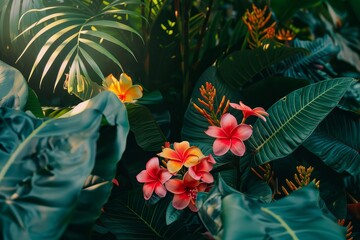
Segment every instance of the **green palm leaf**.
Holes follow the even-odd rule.
[[[198,239],[202,239],[199,233],[200,228],[196,229],[196,225],[186,225],[186,222],[182,221],[176,221],[170,225],[166,225],[166,210],[170,201],[169,198],[162,199],[155,205],[151,206],[147,205],[143,197],[142,190],[138,188],[129,192],[122,193],[122,195],[109,201],[104,208],[104,212],[100,218],[102,224],[113,234],[119,239],[170,239],[185,239],[190,236],[199,234]]]
[[[303,144],[307,149],[322,159],[324,163],[336,171],[341,172],[345,171],[352,175],[360,175],[360,157],[359,153],[360,149],[360,119],[349,114],[346,114],[342,111],[339,110],[334,112],[322,122],[316,130]]]
[[[257,165],[286,156],[292,152],[305,140],[306,140],[318,125],[337,104],[347,89],[354,80],[350,78],[339,78],[316,83],[294,91],[275,103],[268,111],[269,115],[266,123],[258,119],[254,127],[252,136],[249,140],[250,149],[253,153]]]
[[[126,32],[136,35],[141,38],[140,34],[123,20],[115,16],[137,17],[141,17],[137,12],[125,9],[128,4],[140,4],[140,1],[114,1],[110,5],[103,3],[97,7],[93,7],[98,3],[81,4],[77,6],[73,5],[65,6],[58,6],[31,10],[25,15],[30,15],[40,12],[46,12],[48,15],[29,25],[20,35],[24,34],[31,30],[38,30],[25,47],[18,60],[23,57],[33,44],[41,39],[45,39],[46,43],[40,48],[29,75],[30,79],[37,69],[44,64],[40,81],[40,86],[48,74],[53,71],[58,71],[54,83],[54,90],[66,72],[68,75],[66,84],[69,92],[74,94],[83,99],[88,99],[99,92],[99,87],[96,83],[101,82],[104,77],[105,68],[108,64],[103,63],[105,59],[115,64],[123,71],[120,57],[114,50],[114,46],[118,49],[123,49],[135,58],[135,55],[122,39],[122,35]],[[102,61],[103,62],[99,62],[99,54]]]

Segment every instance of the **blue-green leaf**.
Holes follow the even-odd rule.
[[[5,63],[0,60],[0,107],[8,107],[16,109],[24,109],[25,105],[27,101],[28,93],[28,88],[27,83],[25,79],[21,73],[16,69]]]

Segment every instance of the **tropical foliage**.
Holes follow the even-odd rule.
[[[165,0],[40,0],[2,0],[0,5],[0,204],[2,211],[0,218],[0,239],[346,239],[360,239],[360,41],[360,4],[354,0],[341,1],[327,0],[285,1]]]

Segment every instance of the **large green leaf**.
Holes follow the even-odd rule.
[[[0,108],[0,204],[3,213],[0,218],[2,239],[59,239],[67,227],[71,223],[66,235],[71,237],[71,230],[81,228],[81,231],[76,231],[76,239],[88,239],[88,234],[95,219],[99,216],[101,207],[107,200],[111,186],[111,180],[114,176],[117,163],[125,148],[125,140],[129,129],[125,107],[113,93],[105,92],[100,94],[95,98],[81,104],[65,116],[54,119],[36,119],[22,112],[6,108]],[[110,134],[101,130],[99,139],[99,131],[103,114],[111,128]]]
[[[234,88],[239,89],[245,85],[246,83],[251,82],[255,78],[263,79],[267,77],[272,74],[270,70],[273,65],[301,53],[305,53],[309,52],[305,49],[299,48],[293,48],[285,46],[278,46],[274,43],[270,42],[269,44],[265,44],[263,48],[249,49],[234,52],[229,55],[219,64],[218,69],[220,79],[226,83],[230,86]]]
[[[222,210],[223,230],[222,239],[280,239],[284,240],[289,239],[295,240],[300,239],[328,239],[330,240],[345,239],[346,229],[336,223],[336,219],[327,210],[320,200],[319,192],[314,183],[294,192],[285,198],[269,204],[263,204],[240,193],[231,194],[225,197],[222,202]]]
[[[220,175],[216,183],[212,188],[209,193],[202,192],[197,194],[196,204],[199,210],[199,215],[204,225],[207,229],[213,236],[218,235],[221,233],[223,226],[221,215],[221,209],[222,199],[226,196],[233,193],[237,193],[239,192],[227,185]]]
[[[142,190],[140,188],[127,192],[122,192],[120,196],[112,199],[105,205],[103,214],[101,215],[100,220],[104,227],[119,239],[188,239],[193,236],[193,239],[201,239],[198,226],[194,224],[192,225],[182,221],[176,221],[167,226],[166,223],[166,210],[170,201],[169,198],[161,199],[156,205],[148,206],[144,200]]]
[[[352,175],[360,175],[360,157],[359,153],[360,149],[360,122],[358,117],[339,110],[333,112],[322,122],[316,130],[303,144],[306,148],[323,160],[325,164],[329,166],[334,170],[340,172],[347,172]]]
[[[324,81],[301,88],[289,94],[277,102],[268,110],[269,116],[266,122],[258,120],[253,128],[253,136],[249,139],[250,149],[254,155],[256,165],[258,165],[286,156],[292,152],[305,140],[306,140],[318,125],[337,104],[347,89],[354,80],[350,78],[338,78]]]
[[[296,12],[303,8],[310,8],[318,5],[322,3],[324,1],[322,0],[307,0],[297,1],[277,0],[271,0],[270,5],[272,10],[275,14],[276,18],[280,21],[286,21],[292,17]]]
[[[8,107],[16,109],[24,109],[27,101],[28,95],[28,88],[27,83],[22,74],[16,69],[12,67],[1,61],[0,62],[0,107]]]

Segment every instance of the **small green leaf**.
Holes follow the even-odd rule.
[[[27,102],[25,106],[25,111],[31,111],[34,115],[35,116],[39,118],[43,118],[44,116],[41,106],[40,101],[39,103],[38,97],[34,91],[33,89],[29,88],[28,98]]]
[[[134,132],[136,141],[139,146],[143,149],[147,151],[161,151],[161,146],[163,146],[166,139],[158,125],[154,119],[150,111],[147,107],[137,104],[128,104],[126,105],[128,113],[130,125],[130,131]]]
[[[166,210],[166,225],[169,225],[176,221],[180,219],[181,215],[183,212],[182,210],[178,210],[173,207],[172,202],[170,202]]]

